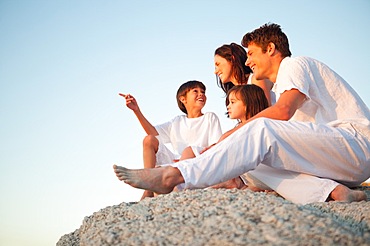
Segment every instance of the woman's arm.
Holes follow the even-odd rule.
[[[270,107],[272,105],[271,100],[271,94],[270,92],[273,86],[273,83],[270,81],[266,79],[262,80],[258,80],[253,77],[255,76],[252,76],[252,84],[254,84],[258,86],[263,89],[263,90],[268,101]]]

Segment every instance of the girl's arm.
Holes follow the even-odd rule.
[[[228,131],[223,134],[222,135],[218,141],[218,142],[211,145],[202,150],[200,153],[201,154],[213,147],[215,145],[223,140],[233,133],[238,127],[236,127]]]
[[[233,133],[234,131],[235,133],[235,129],[239,128],[237,127],[236,127],[232,129],[227,131],[223,134],[222,135],[217,143],[221,142],[223,140]]]
[[[124,94],[120,93],[118,94],[126,99],[126,106],[133,111],[143,128],[148,135],[158,135],[158,133],[156,129],[145,117],[142,113],[135,98],[129,94]]]

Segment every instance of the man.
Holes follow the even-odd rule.
[[[197,158],[182,161],[163,167],[151,169],[132,170],[114,165],[114,169],[118,178],[134,187],[150,190],[159,193],[170,193],[174,187],[181,184],[181,188],[204,188],[225,181],[229,180],[255,168],[260,163],[279,169],[287,170],[335,180],[350,187],[358,185],[370,177],[370,113],[369,109],[349,85],[338,75],[324,64],[311,58],[305,57],[290,58],[290,53],[288,40],[278,24],[266,24],[243,37],[242,43],[248,50],[248,58],[246,65],[252,68],[255,79],[268,79],[274,83],[273,91],[280,97],[275,104],[253,117],[246,123],[238,126],[231,135]]]

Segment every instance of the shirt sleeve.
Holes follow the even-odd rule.
[[[158,133],[159,134],[157,138],[163,143],[166,144],[166,143],[170,143],[171,141],[170,137],[171,135],[172,124],[175,119],[171,119],[173,120],[166,122],[159,125],[156,125],[155,127]]]
[[[214,113],[211,112],[209,118],[209,124],[210,128],[209,135],[209,145],[211,145],[217,142],[220,138],[222,134],[222,132],[220,122],[218,116]]]
[[[298,90],[302,93],[309,99],[309,81],[311,80],[308,67],[308,64],[304,63],[303,61],[291,58],[285,58],[282,62],[279,69],[276,81],[276,86],[274,86],[274,92],[279,96],[286,91],[294,89]]]

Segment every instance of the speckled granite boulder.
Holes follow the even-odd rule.
[[[335,202],[310,204],[302,206],[291,203],[275,195],[244,190],[206,189],[208,190],[192,190],[164,195],[134,203],[123,203],[105,208],[84,219],[80,228],[72,233],[62,236],[56,246],[67,245],[81,245],[86,246],[97,245],[256,245],[370,245],[370,202],[344,203]],[[366,190],[368,198],[370,196],[370,191]]]

